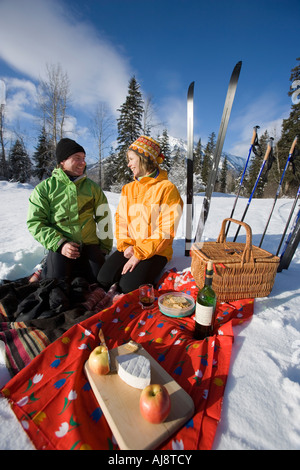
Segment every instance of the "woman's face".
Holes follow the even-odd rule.
[[[132,172],[134,177],[137,178],[145,175],[144,174],[144,173],[140,166],[140,160],[138,156],[134,151],[130,150],[127,153],[128,162],[128,166],[129,168]]]

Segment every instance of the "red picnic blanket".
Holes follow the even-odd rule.
[[[59,338],[48,346],[22,370],[8,382],[1,392],[10,402],[12,409],[36,448],[52,450],[83,449],[119,449],[84,372],[84,365],[92,349],[99,344],[98,331],[102,327],[109,349],[127,342],[131,339],[141,344],[152,356],[192,397],[195,407],[195,414],[189,421],[160,447],[161,450],[182,450],[211,449],[221,412],[222,402],[229,370],[233,336],[233,326],[251,318],[253,311],[253,299],[217,304],[217,314],[215,328],[215,335],[202,341],[193,340],[194,317],[172,318],[163,315],[156,306],[149,311],[142,310],[138,302],[138,290],[120,297],[112,306],[73,326]],[[157,295],[170,291],[179,290],[187,293],[196,298],[197,288],[189,270],[181,273],[171,272],[165,274],[158,288]]]

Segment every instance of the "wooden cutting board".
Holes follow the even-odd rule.
[[[147,351],[140,347],[136,354],[140,354],[148,358],[151,364],[151,383],[156,383],[165,385],[169,393],[171,401],[171,410],[169,415],[163,423],[157,424],[153,424],[146,421],[142,416],[139,409],[139,402],[141,390],[128,385],[120,378],[116,372],[112,372],[105,376],[101,376],[93,373],[90,369],[87,360],[84,367],[87,377],[98,402],[103,412],[115,438],[121,450],[132,450],[155,449],[194,415],[194,404],[192,399],[183,389],[151,356]],[[111,361],[113,365],[116,356],[130,353],[125,344],[110,351]]]

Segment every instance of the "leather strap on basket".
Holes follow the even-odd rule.
[[[226,228],[226,223],[228,222],[235,223],[244,227],[246,231],[246,241],[244,250],[242,256],[241,265],[242,267],[244,263],[248,263],[250,262],[254,264],[254,259],[252,245],[252,231],[250,226],[244,222],[235,219],[229,218],[227,218],[223,220],[220,232],[216,243],[220,243],[225,244],[226,240],[225,230]]]

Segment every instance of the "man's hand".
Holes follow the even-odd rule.
[[[140,260],[133,255],[130,258],[127,262],[123,267],[122,273],[121,273],[122,275],[128,272],[132,272],[137,265],[140,261]]]
[[[80,257],[79,245],[77,243],[73,242],[68,242],[64,244],[61,249],[61,254],[71,259],[76,259]]]

